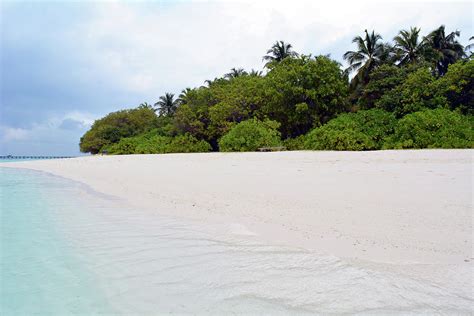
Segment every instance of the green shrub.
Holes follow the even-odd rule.
[[[118,143],[112,144],[104,148],[103,152],[104,151],[106,150],[109,154],[119,155],[134,154],[137,146],[139,142],[138,138],[134,137],[129,137],[131,138],[122,138]]]
[[[172,138],[170,137],[158,135],[155,135],[147,137],[142,137],[134,152],[137,154],[160,154],[169,152],[168,149]]]
[[[384,146],[387,149],[393,148],[397,149],[408,148],[474,148],[474,120],[472,116],[464,116],[456,112],[445,109],[436,109],[432,110],[426,110],[413,113],[407,115],[399,121],[392,136],[388,138]]]
[[[317,129],[309,133],[309,137],[305,144],[307,149],[318,150],[336,150],[340,151],[347,150],[353,151],[370,150],[376,149],[375,144],[367,135],[358,131],[351,129],[342,130],[324,129]]]
[[[236,125],[226,134],[219,140],[219,146],[220,150],[225,152],[236,151],[255,151],[261,147],[272,147],[281,145],[280,133],[278,132],[279,124],[278,122],[269,120],[261,121],[255,119],[251,119],[241,122]]]
[[[285,146],[287,150],[304,150],[305,148],[305,139],[306,141],[305,135],[300,135],[300,136],[293,138],[289,138],[283,141],[283,145]]]
[[[313,129],[306,137],[305,148],[312,150],[369,150],[380,149],[383,145],[385,138],[392,133],[396,124],[396,120],[393,114],[379,109],[372,109],[353,113],[348,113],[342,114],[320,127]]]
[[[211,148],[210,144],[203,140],[199,140],[189,134],[185,134],[183,135],[179,135],[171,139],[171,141],[168,146],[167,151],[169,153],[181,153],[202,152],[210,152]]]
[[[119,155],[126,154],[153,154],[176,153],[207,152],[211,150],[211,146],[206,142],[202,140],[198,140],[194,137],[188,134],[180,135],[173,137],[158,135],[156,130],[148,133],[133,137],[126,138],[122,138],[118,143],[107,146],[106,149],[109,154],[115,154]]]

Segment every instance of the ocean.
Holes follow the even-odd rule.
[[[25,170],[0,168],[1,235],[0,254],[1,277],[0,284],[0,315],[101,315],[189,314],[257,314],[276,315],[299,314],[382,314],[392,313],[415,314],[473,313],[472,300],[464,289],[453,289],[411,273],[400,273],[413,267],[394,267],[384,264],[350,262],[333,256],[323,255],[304,249],[265,244],[252,235],[225,233],[205,224],[177,219],[128,207],[126,201],[100,194],[81,184],[48,174]],[[440,269],[440,274],[451,270]]]

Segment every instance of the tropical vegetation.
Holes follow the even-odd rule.
[[[412,27],[401,30],[391,42],[385,41],[379,33],[367,30],[353,39],[354,49],[342,55],[347,67],[329,57],[297,53],[289,42],[276,41],[263,57],[265,64],[262,70],[235,67],[220,77],[205,81],[203,86],[183,89],[177,98],[170,92],[162,96],[152,105],[145,102],[136,108],[111,113],[95,122],[80,140],[80,150],[88,153],[131,154],[224,151],[255,151],[262,147],[285,147],[289,150],[369,150],[415,148],[474,148],[474,66],[472,37],[465,47],[459,41],[460,31],[448,32],[443,25],[423,36],[420,28]]]

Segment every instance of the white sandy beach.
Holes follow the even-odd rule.
[[[70,159],[9,163],[4,166],[25,168],[42,171],[84,183],[99,192],[124,198],[129,204],[168,215],[221,224],[224,230],[234,230],[238,233],[261,236],[264,240],[312,249],[346,258],[357,258],[372,261],[395,263],[461,263],[472,260],[473,180],[472,174],[474,150],[421,150],[415,151],[342,152],[219,153],[117,156],[95,156]]]
[[[161,216],[170,216],[190,222],[196,229],[196,235],[212,226],[213,235],[227,235],[254,242],[305,250],[322,255],[312,264],[307,255],[294,263],[302,277],[306,270],[314,279],[314,290],[328,288],[325,295],[295,296],[286,292],[280,296],[294,302],[304,299],[305,304],[316,304],[312,311],[348,312],[379,304],[386,313],[391,302],[398,312],[408,299],[408,306],[419,306],[419,311],[465,310],[472,301],[473,277],[472,227],[473,223],[472,186],[473,150],[420,150],[414,151],[343,152],[218,153],[120,156],[93,156],[70,159],[4,163],[0,166],[38,170],[80,182],[101,193],[118,197],[124,205],[140,211],[129,218],[126,212],[117,212],[110,220],[99,214],[97,223],[88,223],[87,229],[73,235],[86,248],[96,248],[101,255],[96,260],[103,260],[103,249],[122,249],[116,254],[110,253],[108,257],[124,264],[130,260],[149,263],[136,266],[145,279],[134,279],[138,289],[136,301],[153,301],[159,288],[148,284],[149,272],[156,269],[157,259],[163,254],[159,247],[151,253],[149,247],[141,249],[138,240],[127,242],[125,236],[140,233],[145,243],[163,228]],[[135,275],[133,266],[103,265],[100,274],[125,281],[130,274]],[[105,230],[100,240],[88,237],[93,232],[116,224],[111,221],[123,223],[120,245]],[[273,281],[284,277],[276,273],[265,285],[261,285],[247,293],[279,293],[267,290],[276,286]],[[240,278],[238,267],[231,268],[233,260],[244,260],[238,266],[251,264],[244,258],[237,259],[230,253],[224,263]],[[376,304],[371,302],[372,291],[377,291],[383,298]],[[337,299],[340,295],[351,295],[351,299],[346,300],[347,308]],[[298,291],[297,280],[289,280],[291,291]],[[334,300],[330,305],[317,301],[332,296]],[[323,271],[334,268],[339,265],[332,276]],[[349,271],[365,271],[363,278]],[[135,313],[137,303],[125,307]],[[293,273],[289,265],[286,273],[289,278]],[[202,282],[213,278],[212,273],[205,277]],[[339,281],[347,292],[340,292]],[[123,249],[132,255],[124,258]],[[337,260],[327,266],[325,260]],[[265,262],[276,260],[266,256]],[[167,259],[166,264],[175,265]],[[261,273],[267,270],[264,264]],[[394,304],[395,297],[401,298]]]

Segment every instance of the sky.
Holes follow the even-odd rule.
[[[153,104],[166,92],[178,94],[183,88],[201,86],[205,80],[221,76],[234,67],[263,69],[262,57],[276,40],[283,40],[292,44],[296,52],[313,55],[326,54],[341,62],[343,53],[356,48],[350,43],[353,37],[373,28],[383,36],[384,41],[390,41],[400,29],[419,26],[423,35],[444,23],[448,31],[461,30],[460,42],[466,45],[473,34],[474,2],[432,1],[323,1],[122,1],[15,1],[1,0],[0,5],[0,154],[63,155],[79,155],[79,139],[95,120],[110,112],[138,106],[142,102]]]

